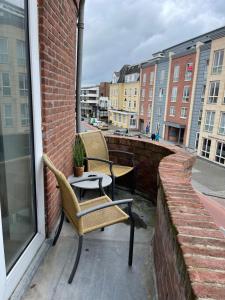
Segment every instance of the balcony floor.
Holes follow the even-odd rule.
[[[60,236],[56,246],[50,248],[42,263],[33,278],[29,288],[22,299],[27,300],[48,300],[52,299],[57,300],[71,300],[75,299],[84,300],[117,300],[136,299],[134,300],[156,299],[156,293],[154,281],[154,275],[152,251],[152,247],[151,243],[154,231],[155,215],[155,209],[150,202],[137,195],[130,195],[128,192],[117,189],[115,199],[124,199],[133,197],[135,200],[133,207],[133,211],[145,222],[139,221],[136,222],[133,265],[130,269],[127,264],[128,258],[129,225],[122,223],[105,228],[104,232],[98,231],[85,235],[81,257],[77,272],[71,285],[67,283],[75,258],[77,247],[77,237],[69,224],[65,222]],[[147,228],[144,228],[143,224],[147,224]]]

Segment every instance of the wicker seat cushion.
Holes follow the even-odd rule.
[[[107,208],[96,211],[89,214],[83,217],[82,216],[83,225],[83,229],[84,233],[90,232],[94,230],[127,220],[129,217],[126,213],[121,210],[118,206],[114,206]],[[103,197],[96,198],[88,201],[82,202],[80,204],[81,211],[99,205],[110,202],[112,202],[112,200],[107,196],[101,196]]]

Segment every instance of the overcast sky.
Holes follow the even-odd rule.
[[[101,81],[111,81],[113,72],[118,70],[125,64],[134,64],[145,60],[151,58],[151,54],[198,35],[225,25],[225,0],[86,0],[85,9],[84,55],[83,60],[83,85],[93,84],[97,84]]]

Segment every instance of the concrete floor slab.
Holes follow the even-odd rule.
[[[134,300],[156,299],[156,291],[154,281],[154,274],[152,250],[151,242],[154,234],[155,208],[151,206],[150,202],[145,200],[141,197],[136,195],[134,205],[134,211],[144,222],[147,226],[147,228],[140,227],[135,229],[135,239],[133,264],[132,268],[128,268],[129,230],[129,224],[122,223],[105,228],[105,232],[97,231],[86,235],[84,239],[84,243],[80,261],[73,283],[70,285],[67,283],[75,258],[77,247],[77,237],[70,224],[65,222],[59,239],[55,247],[51,247],[30,284],[29,288],[23,297],[24,300],[71,300],[75,299],[84,300],[117,300],[136,299]],[[117,191],[116,198],[122,199],[132,197],[129,193],[122,191]]]

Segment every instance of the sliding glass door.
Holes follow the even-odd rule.
[[[2,238],[4,251],[5,270],[6,276],[11,272],[38,232],[35,168],[35,140],[33,122],[33,113],[31,79],[29,35],[28,8],[28,1],[24,0],[12,0],[4,1],[0,0],[0,194]],[[35,0],[32,4],[36,4]]]

